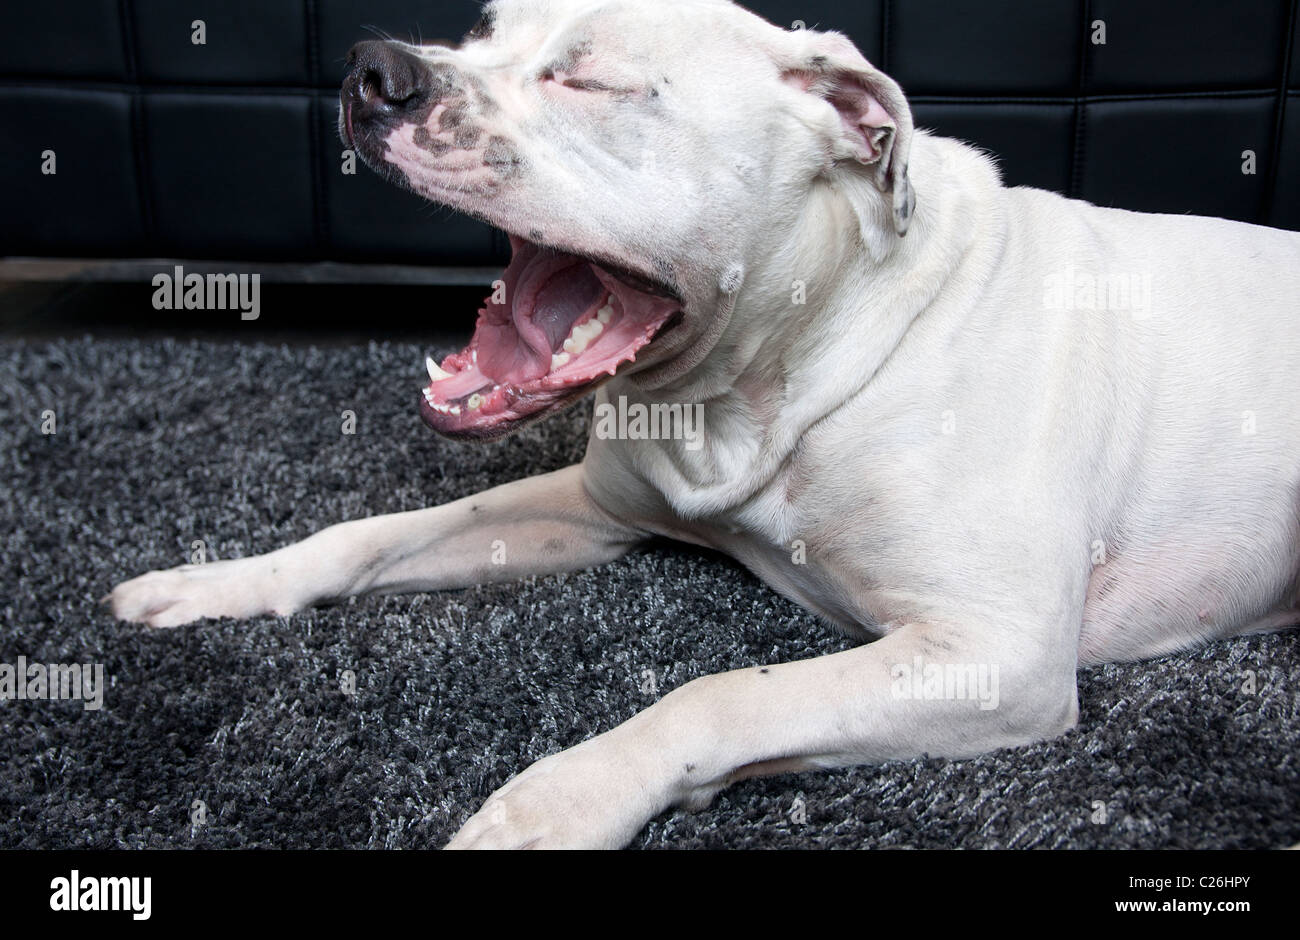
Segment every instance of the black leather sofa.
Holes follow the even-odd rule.
[[[364,168],[344,176],[336,129],[337,92],[348,47],[379,32],[430,39],[460,37],[478,18],[471,0],[41,0],[0,4],[0,256],[147,258],[478,266],[500,263],[508,250],[501,235],[390,187]],[[841,29],[909,92],[918,125],[974,142],[998,156],[1008,183],[1043,187],[1102,204],[1145,210],[1207,214],[1300,230],[1300,26],[1294,0],[880,0],[751,0],[750,6],[780,24]],[[55,151],[56,174],[41,173],[44,152]],[[207,42],[192,43],[193,22],[202,19]],[[1245,150],[1254,153],[1255,173],[1243,172]]]

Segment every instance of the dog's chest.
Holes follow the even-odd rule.
[[[855,636],[879,636],[910,611],[911,584],[905,588],[891,572],[890,559],[902,544],[901,533],[892,534],[883,520],[871,521],[880,508],[858,492],[850,496],[852,480],[816,469],[816,465],[792,455],[771,480],[754,490],[750,481],[737,479],[735,489],[751,488],[748,498],[712,512],[686,516],[674,509],[676,495],[641,481],[633,487],[625,477],[618,491],[619,510],[630,523],[666,537],[714,548],[735,558],[779,592]]]

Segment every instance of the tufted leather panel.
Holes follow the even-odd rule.
[[[380,262],[462,265],[499,264],[507,250],[502,235],[385,184],[364,168],[345,176],[335,127],[337,92],[347,48],[377,32],[426,39],[460,37],[479,16],[473,0],[222,0],[196,5],[164,0],[45,0],[0,5],[0,172],[5,180],[0,255]],[[951,0],[751,0],[749,6],[779,24],[841,29],[909,93],[918,125],[970,141],[996,154],[1008,183],[1043,187],[1103,204],[1151,211],[1208,214],[1300,230],[1300,0]],[[41,174],[41,154],[55,151],[57,174]],[[207,44],[191,43],[192,22],[204,19]],[[1242,173],[1243,151],[1255,152],[1256,173]],[[1105,23],[1105,44],[1094,43],[1096,20]]]

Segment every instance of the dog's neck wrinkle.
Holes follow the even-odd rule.
[[[985,250],[976,259],[974,248],[1000,241],[1000,212],[971,203],[980,187],[963,185],[949,178],[972,167],[950,165],[946,154],[915,153],[912,166],[919,204],[909,232],[880,263],[872,259],[858,231],[858,212],[875,208],[856,206],[853,200],[872,196],[836,186],[818,190],[797,224],[772,244],[743,286],[728,327],[705,361],[677,381],[649,392],[620,382],[610,395],[628,394],[630,401],[704,403],[702,446],[690,451],[680,441],[637,442],[629,456],[680,517],[691,519],[724,512],[748,501],[775,479],[808,429],[865,390],[948,283],[984,278],[992,261]],[[791,283],[797,279],[808,284],[808,303],[791,305]],[[944,186],[948,193],[941,210],[924,202],[925,191]],[[827,354],[846,360],[832,371],[823,362]],[[971,219],[991,220],[979,231],[969,225]]]
[[[756,259],[738,295],[727,325],[700,364],[675,380],[653,387],[653,394],[668,401],[715,402],[738,395],[747,399],[756,377],[783,372],[788,351],[821,318],[834,299],[832,288],[854,269],[861,249],[855,216],[846,198],[823,181],[817,184],[800,217],[784,232],[776,232],[749,254]],[[796,281],[806,286],[806,300],[797,304],[793,299]],[[803,261],[810,245],[820,248]]]

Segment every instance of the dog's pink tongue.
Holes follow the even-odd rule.
[[[497,322],[491,319],[490,309],[483,311],[476,334],[479,372],[496,384],[518,384],[543,375],[549,368],[549,355],[544,359],[523,338],[509,321]]]
[[[531,318],[531,325],[537,327],[545,341],[549,364],[549,354],[559,348],[580,316],[592,308],[603,294],[603,287],[589,266],[584,264],[570,268],[549,280],[537,294]]]
[[[517,384],[538,378],[549,372],[552,354],[561,344],[579,317],[592,308],[603,293],[602,285],[589,266],[557,253],[535,250],[529,253],[517,253],[505,277],[508,304],[487,307],[481,314],[478,330],[478,364],[481,372],[497,384]]]

